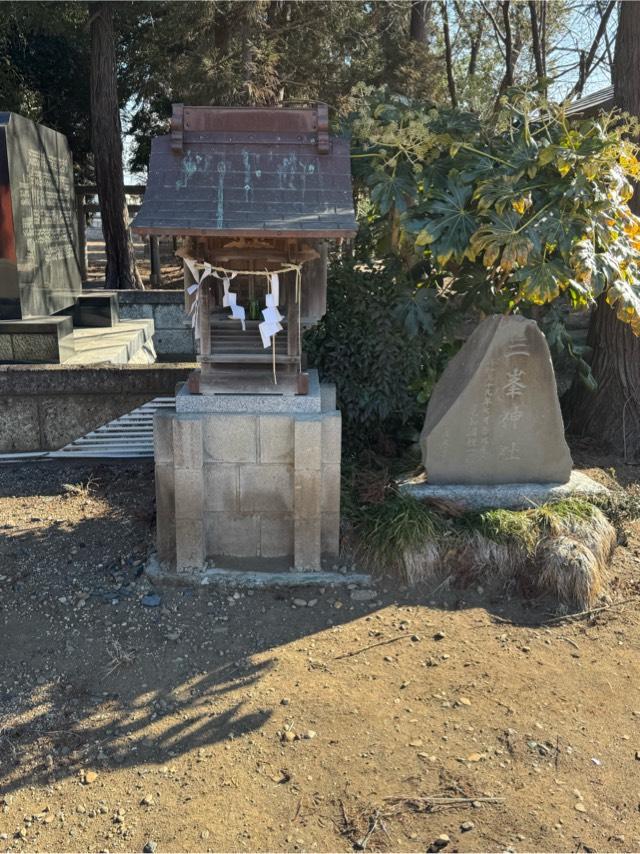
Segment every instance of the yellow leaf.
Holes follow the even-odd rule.
[[[417,246],[421,246],[426,245],[432,242],[434,238],[433,237],[426,228],[422,228],[422,230],[418,234],[416,238],[415,242]]]

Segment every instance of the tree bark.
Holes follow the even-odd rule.
[[[537,80],[539,85],[545,75],[545,61],[542,53],[541,34],[541,24],[538,19],[538,12],[536,4],[536,0],[529,0],[528,6],[529,6],[532,40],[532,47],[535,63]]]
[[[458,104],[456,86],[453,68],[453,61],[449,25],[447,4],[446,0],[440,4],[443,24],[443,33],[445,48],[445,58],[448,88],[452,107],[456,108]]]
[[[123,152],[117,86],[113,10],[110,2],[89,2],[91,55],[90,62],[90,97],[92,148],[106,254],[105,285],[111,289],[143,288],[142,281],[136,268],[134,250],[130,232],[124,185],[122,158]]]
[[[426,0],[415,0],[411,3],[410,24],[410,40],[424,44],[427,39],[427,27],[430,16],[431,8],[431,3]]]
[[[594,392],[590,392],[583,386],[575,383],[568,398],[567,407],[570,414],[569,429],[575,434],[596,439],[629,462],[640,462],[640,339],[634,335],[628,325],[618,320],[613,309],[601,298],[591,318],[588,341],[593,350],[591,368],[598,386]],[[632,115],[640,116],[640,5],[630,0],[620,2],[620,16],[614,56],[614,90],[617,105]],[[636,214],[640,213],[638,186],[630,205]]]

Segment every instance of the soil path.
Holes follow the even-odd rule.
[[[374,828],[363,844],[369,850],[425,851],[441,833],[450,836],[446,851],[640,850],[640,616],[636,600],[587,620],[548,625],[545,611],[480,591],[407,591],[387,580],[375,601],[352,602],[349,591],[326,590],[304,608],[293,600],[312,594],[296,592],[228,596],[217,591],[153,590],[140,571],[153,526],[153,477],[150,465],[66,466],[49,463],[0,468],[0,851],[140,851],[151,842],[161,851],[349,851]],[[613,571],[615,596],[626,599],[637,595],[640,536],[634,527],[617,551]],[[468,800],[426,812],[423,798],[434,795]]]

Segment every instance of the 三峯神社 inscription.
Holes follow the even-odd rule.
[[[492,316],[482,322],[447,366],[430,399],[421,438],[424,465],[430,483],[481,484],[567,482],[571,473],[572,461],[565,438],[552,363],[546,340],[535,322],[520,316]]]
[[[80,275],[72,161],[66,138],[60,134],[13,113],[0,113],[0,318],[30,318],[50,315],[72,305],[82,288]]]

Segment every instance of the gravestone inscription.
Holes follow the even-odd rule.
[[[477,327],[458,353],[449,362],[430,399],[421,438],[423,458],[428,481],[435,484],[565,483],[571,476],[572,461],[566,441],[551,358],[546,340],[536,323],[523,317],[498,315],[487,318]]]
[[[25,319],[50,315],[72,305],[82,289],[79,262],[72,159],[67,140],[63,135],[13,113],[0,113],[0,319]]]

